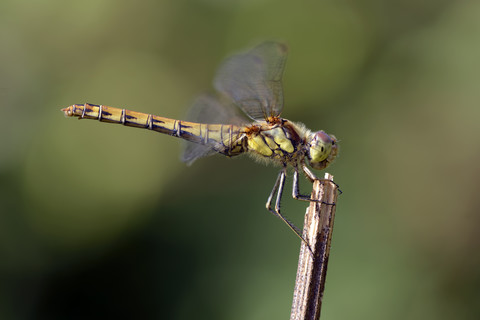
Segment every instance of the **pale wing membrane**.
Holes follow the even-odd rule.
[[[198,97],[190,109],[187,117],[187,121],[209,124],[227,124],[242,125],[246,123],[246,120],[236,113],[233,106],[223,103],[216,97],[212,95],[205,94]],[[213,150],[214,142],[211,144],[201,144],[190,142],[186,142],[184,151],[180,159],[190,165],[199,158],[208,156],[217,153]]]
[[[235,55],[227,59],[219,69],[214,80],[214,86],[216,90],[228,96],[250,117],[255,120],[263,120],[270,116],[279,116],[283,107],[283,91],[281,82],[287,54],[287,48],[284,44],[273,42],[265,42],[245,53]]]

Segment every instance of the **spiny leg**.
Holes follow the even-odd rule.
[[[294,166],[293,186],[292,191],[292,197],[297,200],[312,202],[315,202],[328,204],[330,203],[326,203],[321,200],[313,199],[308,195],[304,195],[300,194],[299,182],[299,178],[298,167]],[[302,162],[301,166],[307,177],[312,183],[316,180],[318,180],[322,181],[324,179],[318,179]],[[327,181],[331,181],[329,180],[324,180]]]
[[[340,189],[338,184],[331,180],[325,179],[319,179],[304,165],[306,164],[302,164],[302,169],[306,175],[309,180],[310,180],[313,184],[314,180],[319,180],[323,182],[326,182],[333,183],[336,187],[339,193],[340,194],[344,193]]]
[[[301,166],[303,171],[306,175],[307,177],[312,183],[316,180],[318,180],[318,179],[314,173],[308,169],[304,163],[301,163]]]
[[[285,168],[281,170],[278,175],[276,181],[272,190],[267,200],[266,207],[267,209],[275,215],[277,215],[275,211],[273,211],[271,206],[274,194],[277,192],[281,179],[282,174],[285,174]]]
[[[280,205],[284,187],[285,183],[286,172],[286,168],[285,166],[280,172],[277,178],[276,182],[268,199],[266,204],[266,208],[271,212],[282,220],[306,245],[311,253],[313,254],[309,244],[302,236],[298,228],[281,214],[280,209]],[[276,191],[277,193],[275,205],[275,210],[271,209],[271,205],[273,198],[273,196]]]
[[[309,196],[300,194],[299,182],[299,178],[298,167],[294,166],[293,186],[292,191],[292,195],[294,199],[304,201],[309,201],[319,202],[319,200],[314,200]],[[307,173],[307,177],[309,177],[309,180],[312,176],[313,177],[317,178],[307,169],[311,175],[310,177]],[[304,165],[302,163],[302,168],[306,169]],[[313,182],[315,179],[311,181]]]
[[[325,179],[319,179],[304,165],[306,164],[302,164],[302,169],[309,179],[310,180],[313,182],[315,181],[313,180],[318,180],[322,182],[326,182],[331,183],[335,185],[338,192],[341,194],[343,193],[338,184],[331,180]]]
[[[298,168],[296,165],[294,168],[293,186],[292,193],[293,198],[297,200],[313,202],[321,202],[328,205],[335,205],[335,203],[327,203],[321,200],[312,199],[310,196],[300,194],[299,181],[299,177]],[[308,179],[312,182],[316,180],[318,180],[324,182],[329,182],[335,184],[335,185],[340,193],[341,195],[342,191],[338,188],[338,185],[334,182],[330,180],[323,179],[319,179],[306,167],[304,163],[302,163],[301,166]]]

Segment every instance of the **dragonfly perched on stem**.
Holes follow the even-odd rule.
[[[322,131],[312,132],[300,123],[296,123],[280,117],[283,106],[282,77],[288,50],[286,45],[276,42],[265,42],[246,52],[237,54],[226,59],[219,69],[214,80],[214,86],[218,94],[200,96],[192,106],[195,122],[183,121],[101,105],[87,104],[75,104],[63,109],[66,116],[82,119],[94,119],[104,122],[116,123],[155,131],[190,141],[181,159],[190,164],[197,159],[211,154],[218,153],[231,157],[246,153],[260,159],[272,162],[282,166],[266,204],[267,209],[286,223],[295,234],[305,242],[298,229],[281,214],[280,207],[288,165],[293,167],[293,198],[305,201],[314,201],[308,196],[299,193],[299,172],[303,172],[311,182],[318,179],[307,166],[307,162],[314,169],[324,169],[332,163],[338,152],[337,138]],[[235,113],[233,106],[239,107],[251,120],[247,121]]]

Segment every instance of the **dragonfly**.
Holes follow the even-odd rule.
[[[181,159],[189,165],[199,158],[218,153],[230,157],[248,154],[259,160],[275,163],[281,167],[275,183],[266,203],[266,208],[285,223],[299,238],[307,244],[297,228],[281,213],[280,206],[288,168],[293,167],[293,186],[292,195],[294,199],[305,201],[318,201],[300,193],[299,182],[299,172],[303,172],[309,181],[314,182],[317,178],[307,165],[316,170],[326,169],[336,158],[339,148],[335,136],[322,131],[312,132],[301,123],[291,121],[281,117],[283,106],[283,89],[282,80],[288,49],[284,43],[270,41],[262,43],[248,51],[235,54],[225,60],[218,69],[213,82],[216,93],[200,95],[192,105],[189,118],[193,121],[184,121],[102,105],[88,104],[75,104],[61,110],[68,116],[83,119],[91,119],[151,130],[184,139],[189,142]],[[242,111],[247,117],[238,114],[238,110]]]

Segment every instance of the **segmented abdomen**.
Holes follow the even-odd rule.
[[[92,119],[112,123],[122,124],[128,126],[142,128],[151,130],[177,137],[196,143],[207,145],[217,152],[230,156],[237,155],[245,151],[245,145],[241,128],[235,125],[219,124],[204,124],[171,119],[154,115],[122,109],[100,105],[88,104],[76,104],[63,109],[65,115],[82,119]]]

